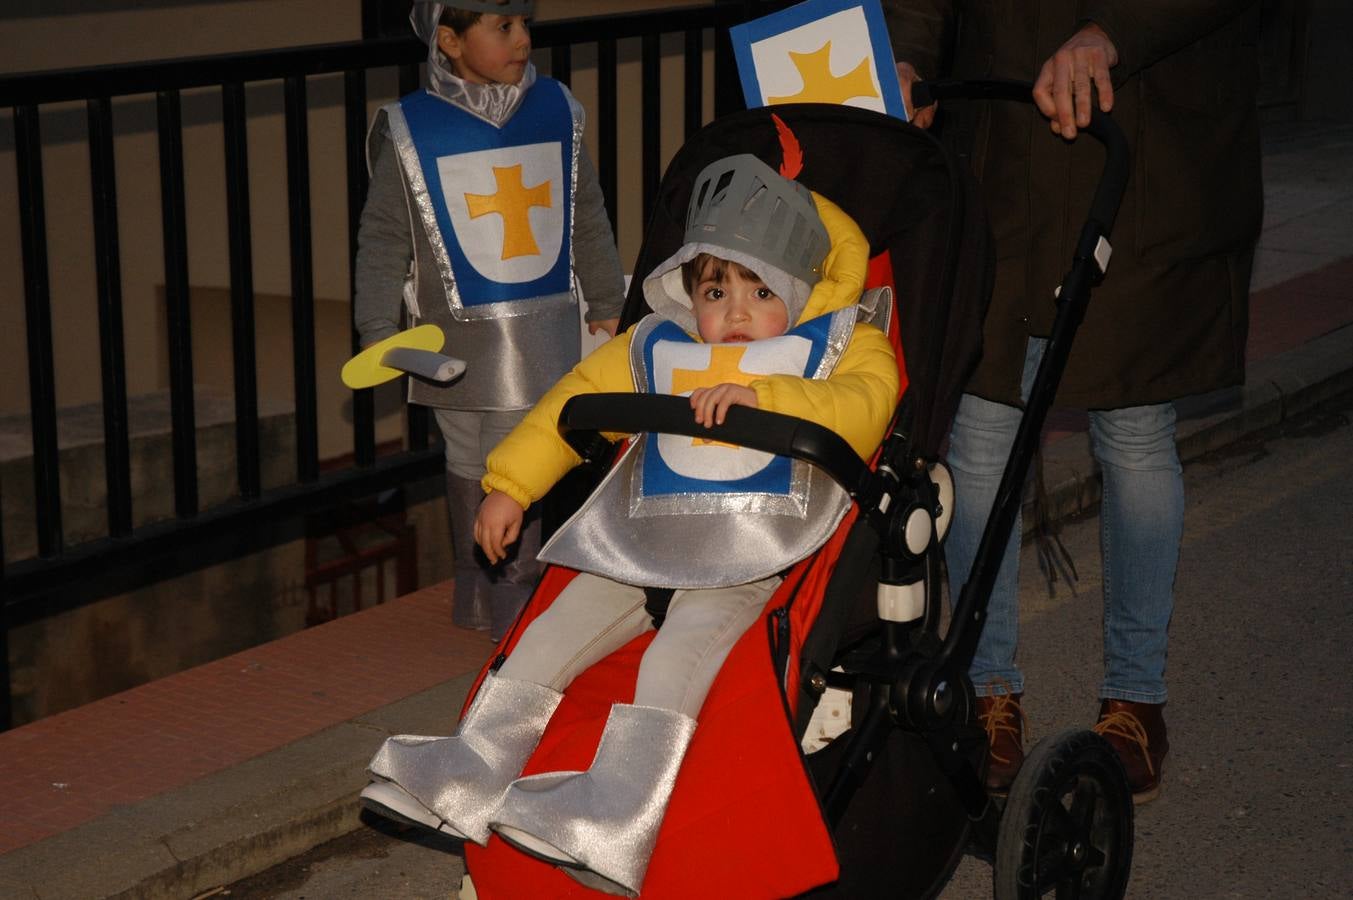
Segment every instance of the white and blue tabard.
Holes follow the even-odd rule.
[[[404,295],[414,322],[440,324],[448,334],[447,352],[467,360],[470,374],[455,388],[458,408],[518,408],[529,405],[578,360],[578,347],[558,337],[578,330],[571,241],[581,120],[563,86],[549,78],[536,79],[511,118],[497,126],[424,89],[383,107],[384,120],[404,177],[411,217],[417,224],[412,287]]]
[[[704,439],[668,434],[640,434],[591,497],[542,549],[541,559],[634,585],[677,588],[714,588],[746,583],[774,575],[814,552],[832,533],[849,507],[849,496],[825,473],[802,461]],[[681,395],[722,383],[746,383],[775,374],[824,379],[833,371],[855,327],[857,306],[802,323],[783,336],[746,343],[707,344],[696,341],[671,322],[652,314],[636,326],[631,343],[631,365],[635,384],[642,392]]]

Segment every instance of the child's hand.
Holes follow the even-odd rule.
[[[603,330],[609,336],[614,337],[616,333],[619,323],[619,318],[613,318],[611,319],[599,320],[593,321],[588,323],[589,334],[594,335]]]
[[[723,383],[713,387],[695,389],[690,398],[690,403],[698,423],[706,427],[724,424],[727,411],[732,405],[741,405],[757,409],[758,405],[756,393],[751,388],[731,383]]]
[[[507,494],[494,491],[489,493],[479,507],[474,526],[474,537],[490,562],[495,564],[506,557],[508,547],[517,541],[520,534],[525,510]]]

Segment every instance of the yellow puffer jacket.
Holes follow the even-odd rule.
[[[862,458],[870,457],[882,438],[894,409],[899,381],[895,354],[886,336],[872,325],[857,323],[849,343],[833,373],[822,381],[787,375],[768,376],[751,382],[760,409],[798,417],[825,426],[843,437]],[[558,434],[557,423],[562,406],[574,395],[605,392],[635,392],[629,357],[631,332],[627,331],[595,350],[550,389],[523,420],[487,457],[484,490],[505,492],[525,508],[542,498],[550,488],[581,460]],[[814,194],[815,205],[833,243],[823,266],[823,276],[811,292],[801,320],[806,321],[859,302],[868,266],[868,242],[854,221],[831,201]]]

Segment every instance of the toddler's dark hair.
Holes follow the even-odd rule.
[[[743,279],[749,281],[761,281],[761,277],[744,265],[735,261],[730,261],[706,252],[703,252],[681,265],[682,283],[687,295],[691,296],[692,290],[703,280],[722,281],[726,274],[730,270]]]
[[[453,30],[457,35],[461,35],[480,20],[484,13],[455,8],[445,7],[439,18],[439,24]],[[501,4],[508,0],[497,0]]]

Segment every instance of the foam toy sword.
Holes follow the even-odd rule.
[[[440,353],[445,341],[444,332],[435,324],[425,324],[398,333],[369,346],[347,361],[342,368],[341,377],[344,384],[352,389],[372,387],[393,379],[405,373],[440,383],[449,383],[461,375],[466,369],[465,361]]]

